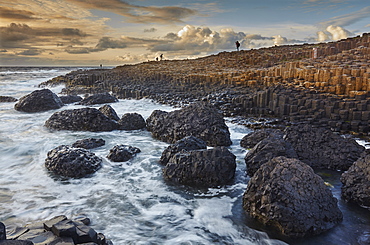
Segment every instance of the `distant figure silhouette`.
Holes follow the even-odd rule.
[[[100,68],[102,68],[102,64],[100,64]]]
[[[158,57],[156,57],[156,61],[158,61]]]
[[[163,54],[160,55],[160,60],[164,59],[163,58]]]
[[[237,50],[238,52],[239,50],[240,45],[239,41],[237,41],[235,42]]]

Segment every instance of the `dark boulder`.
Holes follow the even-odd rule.
[[[146,124],[145,120],[140,114],[136,113],[127,113],[122,116],[122,117],[118,122],[119,126],[120,124],[120,129],[125,130],[137,130],[146,128]]]
[[[273,136],[274,137],[280,137],[282,138],[284,134],[283,133],[281,130],[268,128],[264,128],[264,129],[257,130],[246,135],[241,139],[240,144],[241,147],[248,149],[252,148],[261,141],[266,138],[269,137]]]
[[[65,177],[80,178],[94,173],[101,167],[102,159],[98,157],[93,153],[87,150],[80,148],[74,148],[65,145],[61,145],[52,150],[47,153],[47,157],[45,160],[45,165],[47,169],[55,174],[60,175]]]
[[[214,187],[228,184],[233,178],[235,174],[236,164],[235,159],[237,158],[225,147],[214,147],[216,148],[205,150],[197,150],[186,152],[181,152],[174,155],[163,169],[164,179],[172,182],[197,187]]]
[[[151,132],[154,137],[169,143],[173,143],[187,136],[191,136],[192,135],[205,141],[210,146],[228,146],[232,144],[229,131],[221,113],[214,107],[206,103],[202,103],[198,102],[190,105],[182,109],[170,112],[154,111],[146,121],[147,125],[147,129]]]
[[[107,92],[103,93],[95,94],[83,99],[83,100],[78,103],[79,104],[84,105],[88,105],[101,104],[118,102],[118,99]]]
[[[247,153],[244,159],[247,167],[247,172],[249,176],[253,176],[253,175],[259,168],[263,164],[276,157],[280,156],[284,156],[290,158],[297,158],[297,154],[290,143],[283,140],[282,135],[275,135],[266,138],[261,141],[250,150]]]
[[[25,112],[39,112],[62,108],[63,104],[63,103],[59,97],[49,89],[41,89],[43,90],[38,90],[34,91],[31,93],[20,98],[18,102],[14,105],[15,110]]]
[[[346,170],[358,159],[365,148],[357,143],[354,139],[349,138],[345,138],[327,129],[321,128],[316,128],[310,125],[307,124],[303,125],[299,125],[287,127],[285,131],[285,140],[291,143],[297,154],[299,159],[314,168],[323,168],[339,170]]]
[[[112,148],[107,156],[108,159],[114,162],[124,162],[129,160],[135,156],[136,154],[141,152],[142,151],[138,148],[126,145],[117,145]]]
[[[109,118],[116,121],[119,121],[119,118],[115,110],[109,105],[105,105],[101,107],[100,106],[99,111],[100,111]]]
[[[370,210],[370,150],[367,150],[348,170],[342,174],[341,179],[342,184],[343,182],[342,191],[342,196],[345,200],[359,204],[361,206],[366,208]]]
[[[81,109],[63,110],[65,111],[56,112],[44,123],[47,128],[58,130],[88,131],[96,132],[103,131],[110,131],[118,129],[118,125],[117,122],[111,119],[106,116],[96,108],[79,108]]]
[[[69,104],[81,101],[82,99],[82,97],[77,95],[67,95],[65,96],[59,96],[61,100],[64,104]]]
[[[15,102],[19,99],[13,98],[15,97],[5,96],[0,96],[0,102]]]
[[[77,148],[91,149],[99,147],[105,145],[105,140],[102,139],[89,138],[85,139],[79,140],[72,144],[72,147]]]
[[[200,139],[193,136],[188,136],[167,147],[162,153],[159,163],[165,166],[168,162],[176,153],[190,151],[194,150],[207,149],[206,142]]]
[[[277,157],[262,165],[249,181],[247,188],[243,196],[243,208],[250,216],[255,218],[264,224],[273,227],[279,231],[284,235],[291,237],[301,237],[319,234],[333,227],[342,220],[342,214],[337,205],[337,201],[320,177],[314,173],[313,169],[306,164],[296,159],[291,159],[284,157]]]

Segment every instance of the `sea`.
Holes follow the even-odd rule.
[[[16,111],[14,107],[15,102],[0,103],[0,221],[8,225],[22,226],[59,215],[66,215],[70,220],[83,214],[91,219],[91,227],[97,231],[102,233],[116,245],[133,244],[242,244],[246,245],[319,244],[331,245],[346,244],[364,244],[370,235],[370,212],[360,207],[343,202],[340,195],[341,184],[339,180],[341,172],[333,171],[321,171],[317,172],[327,183],[333,194],[338,200],[338,204],[344,216],[343,222],[321,235],[310,238],[292,239],[281,237],[247,216],[242,209],[242,196],[249,181],[244,160],[247,150],[240,147],[240,139],[252,130],[232,122],[232,118],[225,118],[231,134],[233,144],[228,148],[236,156],[237,166],[235,178],[229,185],[217,188],[199,189],[166,183],[162,176],[162,166],[157,163],[161,154],[168,144],[154,139],[147,130],[102,132],[51,131],[44,127],[44,123],[54,112],[69,109],[81,108],[81,105],[69,104],[57,110],[35,113],[27,113]],[[47,152],[60,145],[70,145],[78,140],[91,137],[105,139],[106,145],[90,150],[103,159],[103,167],[89,178],[73,179],[58,179],[48,173],[44,165]],[[52,78],[79,69],[93,69],[98,67],[0,67],[0,95],[18,98],[39,89],[39,84]],[[178,109],[146,99],[139,100],[123,100],[110,104],[120,117],[125,113],[135,112],[140,114],[146,119],[155,110],[172,111]],[[131,145],[142,150],[139,154],[128,162],[114,163],[106,158],[111,148],[119,144]],[[58,95],[63,86],[49,88]],[[362,145],[367,143],[359,140]]]

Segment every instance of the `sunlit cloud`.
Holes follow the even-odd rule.
[[[99,0],[91,0],[87,1],[81,0],[67,0],[69,2],[87,9],[94,9],[108,11],[122,16],[127,18],[127,21],[135,23],[155,23],[168,24],[182,22],[184,21],[182,20],[199,12],[195,10],[188,8],[172,6],[157,7],[153,6],[145,6],[135,5],[124,2],[117,0],[107,0],[103,1]]]
[[[344,27],[330,25],[330,26],[327,27],[325,31],[320,31],[317,33],[318,37],[318,41],[322,42],[332,40],[338,40],[347,38],[350,36],[354,35],[354,34],[347,30],[343,28]]]

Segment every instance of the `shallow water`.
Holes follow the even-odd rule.
[[[240,139],[251,130],[228,122],[233,143],[230,149],[237,157],[237,167],[235,180],[229,186],[201,190],[168,184],[162,179],[162,166],[157,163],[162,152],[169,144],[151,138],[151,133],[144,131],[81,132],[61,131],[50,131],[43,126],[44,122],[56,111],[83,107],[76,105],[68,105],[58,110],[39,113],[22,113],[14,110],[14,103],[0,103],[0,220],[7,224],[23,225],[41,219],[46,219],[63,214],[70,218],[75,217],[82,213],[91,218],[93,229],[103,233],[116,244],[286,244],[273,235],[256,229],[264,229],[244,215],[241,205],[242,201],[241,197],[247,186],[248,178],[245,173],[244,158],[246,151],[239,146]],[[103,138],[107,145],[91,150],[104,159],[102,168],[89,178],[62,180],[50,175],[43,165],[48,151],[62,144],[71,144],[80,139],[90,137]],[[340,184],[338,177],[340,173],[322,174],[334,186],[332,190],[345,217],[343,223],[323,235],[314,238],[291,241],[287,241],[291,244],[354,244],[370,230],[370,220],[368,211],[347,204],[340,200]],[[19,70],[0,68],[0,87],[1,95],[20,97],[37,89],[38,84],[58,75],[64,74],[77,68],[17,68]],[[171,111],[175,108],[144,100],[124,100],[111,104],[119,116],[129,112],[137,112],[146,118],[156,109]],[[126,163],[114,163],[107,160],[106,156],[111,148],[118,144],[126,144],[141,148],[141,153]],[[59,92],[61,87],[51,88],[55,92]]]

